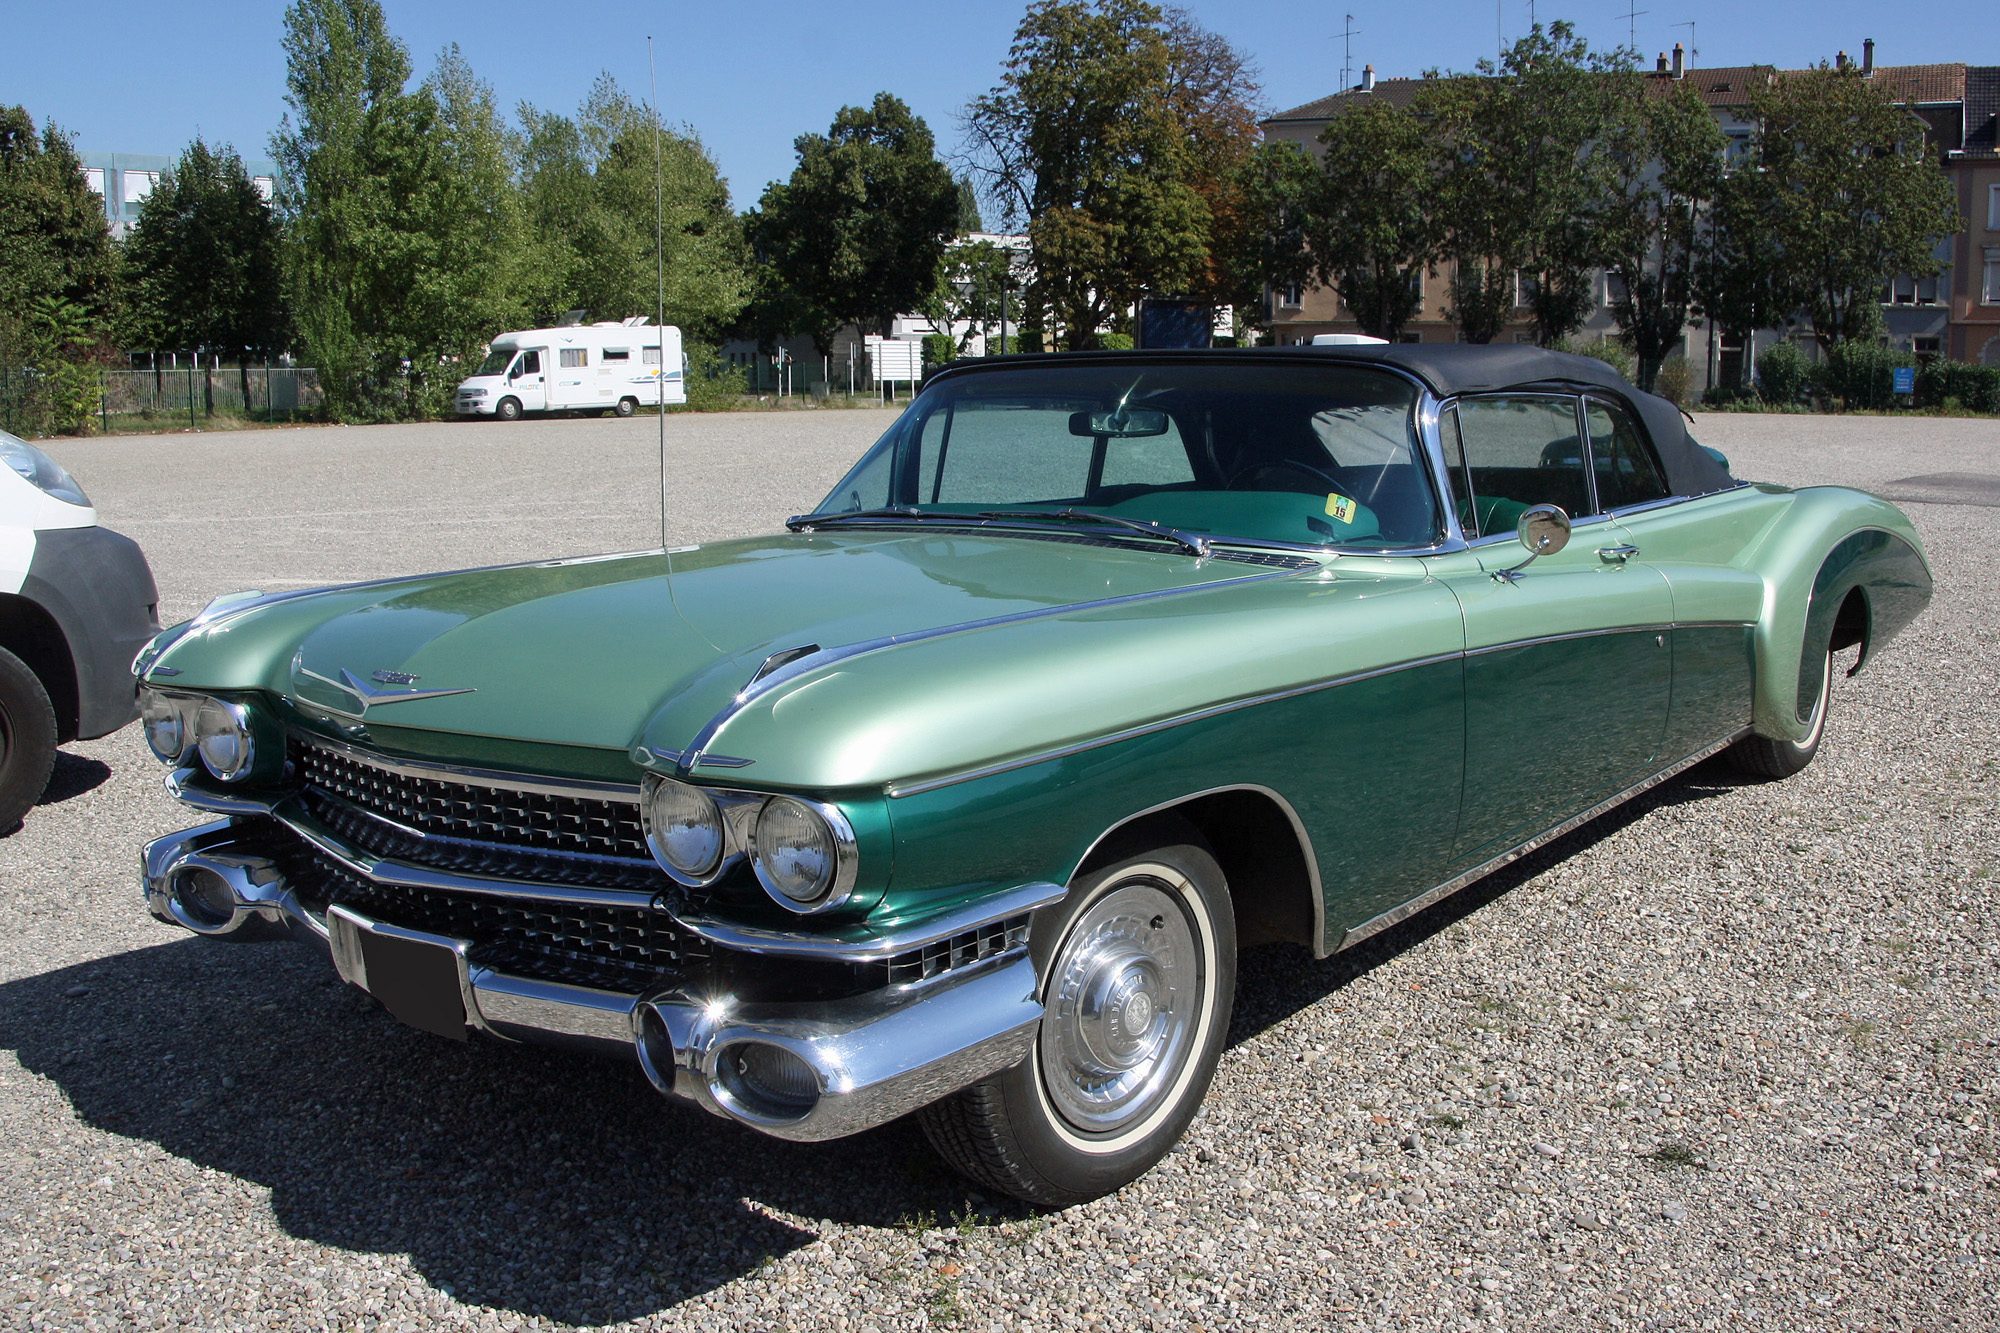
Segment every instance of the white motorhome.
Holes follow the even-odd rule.
[[[686,403],[686,364],[678,327],[651,325],[638,316],[623,322],[601,322],[504,333],[495,338],[482,365],[456,389],[456,410],[460,416],[489,415],[512,421],[527,412],[562,411],[629,416],[643,406]]]

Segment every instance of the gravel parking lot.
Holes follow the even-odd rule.
[[[1843,482],[1908,496],[1939,580],[1934,606],[1865,676],[1839,682],[1820,760],[1792,781],[1760,785],[1710,762],[1351,953],[1319,962],[1290,947],[1245,956],[1235,1030],[1211,1099],[1182,1148],[1120,1196],[1047,1217],[977,1194],[943,1171],[907,1123],[827,1146],[786,1145],[659,1100],[634,1069],[545,1051],[451,1044],[400,1026],[299,945],[219,946],[152,923],[135,892],[135,849],[192,819],[166,797],[136,729],[65,750],[50,795],[0,851],[0,1328],[482,1329],[617,1324],[700,1329],[1755,1328],[1973,1329],[2000,1326],[2000,912],[1995,642],[2000,642],[2000,423],[1714,415],[1696,432],[1756,479]],[[586,420],[160,436],[55,444],[112,525],[146,545],[172,621],[219,593],[657,544],[655,423]],[[671,541],[744,533],[808,508],[892,417],[872,410],[670,418]]]

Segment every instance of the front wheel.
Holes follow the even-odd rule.
[[[1812,763],[1823,737],[1830,701],[1831,680],[1834,673],[1833,654],[1828,651],[1822,664],[1819,690],[1807,723],[1807,733],[1796,741],[1753,736],[1740,741],[1727,752],[1731,764],[1739,771],[1758,776],[1781,779],[1800,772]]]
[[[619,400],[614,410],[616,415],[620,418],[627,418],[632,416],[636,413],[638,406],[637,399],[629,396]]]
[[[496,415],[500,420],[512,422],[520,419],[523,413],[522,406],[516,398],[507,397],[500,400],[496,407]]]
[[[1235,983],[1235,937],[1232,907],[1221,871],[1205,849],[1175,844],[1135,856],[1084,877],[1048,920],[1037,922],[1032,948],[1040,965],[1044,1014],[1034,1049],[1021,1063],[922,1111],[921,1121],[931,1144],[950,1165],[976,1182],[1041,1206],[1068,1206],[1109,1194],[1149,1170],[1182,1135],[1211,1083],[1227,1032]]]
[[[44,792],[54,764],[57,746],[57,723],[52,704],[40,680],[26,664],[10,652],[0,648],[0,835],[13,832]]]

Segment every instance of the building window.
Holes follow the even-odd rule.
[[[1987,218],[1987,230],[2000,231],[2000,184],[1989,185],[1989,196]]]
[[[1302,287],[1295,283],[1283,287],[1281,294],[1281,305],[1286,308],[1295,309],[1302,307]]]
[[[1538,292],[1538,280],[1534,275],[1516,270],[1515,279],[1515,306],[1520,307],[1528,307],[1532,305]]]
[[[122,174],[122,193],[124,202],[128,204],[138,204],[150,195],[158,180],[159,172],[126,170]]]
[[[1517,332],[1512,335],[1512,341],[1517,344],[1533,344],[1536,340],[1536,335],[1531,332]]]
[[[587,349],[559,348],[559,368],[573,368],[582,367],[587,364]]]
[[[1627,299],[1628,293],[1627,284],[1621,275],[1607,272],[1604,276],[1604,304],[1609,307],[1620,301]]]
[[[1941,339],[1936,336],[1915,336],[1912,341],[1912,349],[1919,362],[1927,362],[1937,359],[1941,352]]]
[[[2000,249],[1987,249],[1983,272],[1983,287],[1982,302],[1986,304],[2000,305]]]
[[[85,172],[87,187],[102,197],[106,192],[105,171],[101,168],[86,168]]]
[[[273,177],[260,175],[252,178],[252,184],[261,198],[268,203],[274,198],[275,184]]]

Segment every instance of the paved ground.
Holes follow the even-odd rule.
[[[967,1192],[902,1124],[831,1147],[786,1146],[659,1101],[632,1070],[544,1052],[449,1046],[395,1024],[298,946],[218,947],[151,923],[133,891],[133,852],[144,838],[183,825],[135,731],[67,749],[50,796],[0,854],[0,1328],[495,1328],[627,1322],[654,1328],[1820,1328],[1969,1329],[1999,1326],[2000,923],[1995,793],[2000,423],[1714,416],[1699,428],[1747,477],[1850,482],[1910,494],[1940,580],[1934,608],[1869,674],[1838,684],[1826,749],[1813,769],[1784,784],[1748,784],[1709,764],[1352,954],[1321,962],[1282,948],[1246,958],[1233,1046],[1186,1146],[1121,1196],[1045,1218]],[[172,618],[217,593],[657,542],[652,422],[583,421],[525,425],[326,429],[58,444],[113,526],[146,543]],[[889,419],[876,412],[671,419],[675,540],[756,529],[810,505]]]

